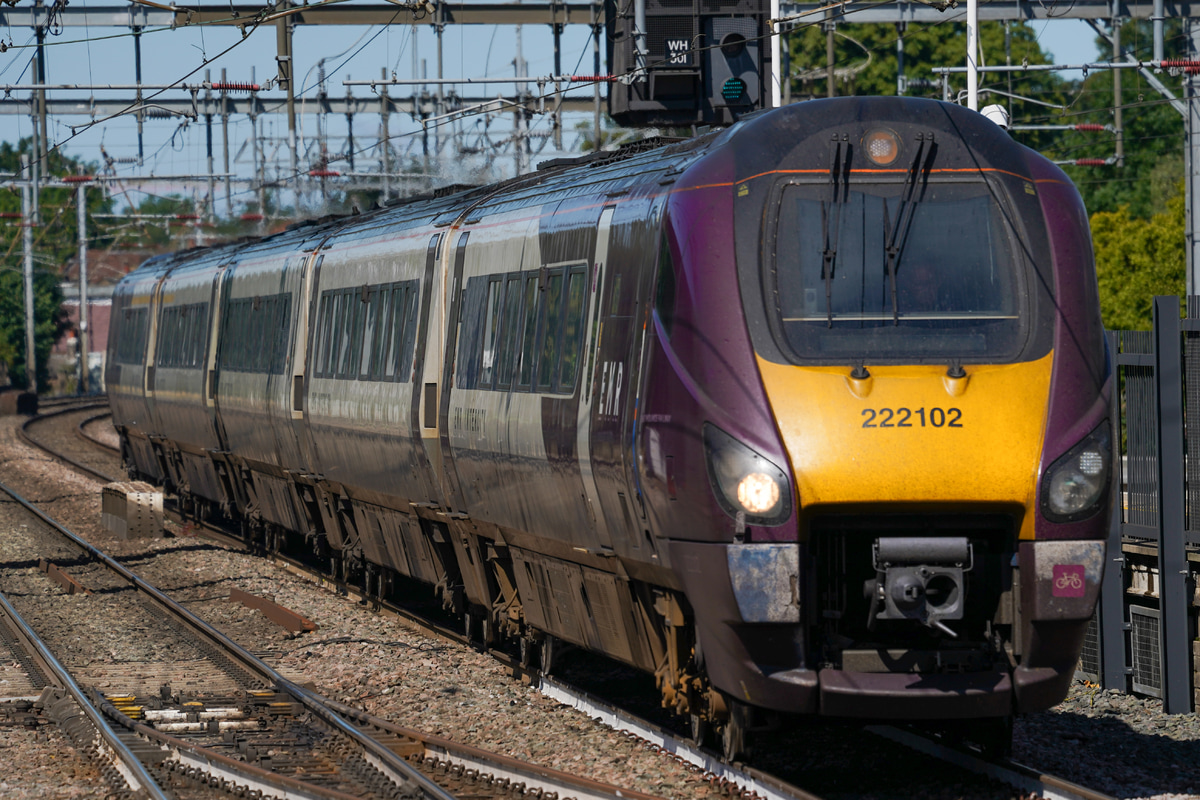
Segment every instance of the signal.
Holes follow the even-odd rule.
[[[770,64],[766,41],[769,4],[764,0],[645,0],[644,51],[639,57],[635,4],[606,0],[608,59],[611,74],[618,78],[609,87],[609,113],[621,126],[685,126],[703,124],[730,124],[743,114],[770,106],[769,84]]]

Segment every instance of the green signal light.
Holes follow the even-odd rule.
[[[746,82],[737,77],[730,77],[724,83],[721,90],[722,96],[726,102],[733,102],[739,100],[746,91]]]

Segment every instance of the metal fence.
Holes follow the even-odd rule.
[[[1196,629],[1193,601],[1193,571],[1200,568],[1200,457],[1188,462],[1186,452],[1200,453],[1200,302],[1200,297],[1187,297],[1186,315],[1181,318],[1179,297],[1154,297],[1152,332],[1116,331],[1107,333],[1118,379],[1110,415],[1121,468],[1113,470],[1114,509],[1108,549],[1109,559],[1096,618],[1086,641],[1080,669],[1110,688],[1162,697],[1167,713],[1190,713],[1194,708],[1192,644]],[[1194,420],[1188,426],[1187,409],[1193,409]]]

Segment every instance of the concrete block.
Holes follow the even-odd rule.
[[[102,492],[102,525],[119,539],[140,538],[161,538],[164,534],[162,502],[162,492],[145,482],[117,482],[104,486]]]

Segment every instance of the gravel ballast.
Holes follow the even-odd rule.
[[[290,678],[313,685],[331,697],[407,726],[577,774],[672,798],[707,798],[718,794],[700,775],[512,679],[493,659],[475,650],[433,638],[397,618],[376,612],[314,585],[265,560],[218,546],[174,525],[175,538],[119,542],[99,527],[99,486],[20,444],[13,431],[20,419],[0,419],[0,479],[35,501],[48,501],[44,509],[163,589],[177,593],[197,614],[221,625],[231,636],[273,663]],[[1196,715],[1164,716],[1159,701],[1112,693],[1078,682],[1060,708],[1016,720],[1015,760],[1122,798],[1194,797],[1200,788],[1200,723]],[[956,788],[911,758],[914,774],[889,783],[854,781],[854,772],[868,773],[871,762],[900,763],[885,743],[850,725],[824,731],[819,724],[773,737],[792,751],[794,768],[848,776],[822,786],[827,797],[1008,797],[1013,793],[968,782]],[[45,756],[51,734],[0,731],[0,782],[0,797],[90,797],[87,760]],[[233,586],[272,599],[319,624],[316,632],[293,636],[255,612],[225,599]],[[31,762],[59,777],[18,789],[12,778]],[[6,552],[0,536],[0,559],[17,557]],[[825,749],[827,736],[839,741]]]

